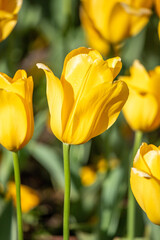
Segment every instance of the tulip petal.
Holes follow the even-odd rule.
[[[150,80],[149,75],[143,65],[137,60],[135,60],[133,64],[130,68],[131,77],[120,77],[120,79],[126,82],[128,86],[140,92],[150,92]]]
[[[122,65],[121,58],[119,57],[113,57],[115,58],[111,58],[107,60],[109,68],[111,69],[113,76],[114,79],[118,74],[120,71],[122,67]]]
[[[158,179],[159,181],[160,179],[160,150],[154,151],[156,150],[152,150],[148,152],[143,156],[145,157],[143,157],[151,172],[152,176]]]
[[[17,14],[20,9],[22,4],[22,0],[4,0],[6,1],[1,1],[1,9],[2,9],[7,12],[14,14]]]
[[[147,152],[150,150],[152,150],[149,144],[148,146],[146,143],[142,143],[140,150],[139,148],[134,159],[133,163],[133,167],[141,171],[143,171],[150,175],[151,175],[151,174],[150,170],[143,157],[146,153]]]
[[[1,41],[8,37],[8,36],[11,32],[15,26],[17,22],[17,16],[13,16],[12,18],[1,19],[0,17],[0,27],[1,25],[0,32],[0,41]]]
[[[1,98],[0,105],[0,143],[9,150],[14,151],[16,151],[21,148],[21,144],[22,144],[25,138],[27,131],[27,118],[25,108],[23,103],[20,97],[14,93],[8,92],[4,90],[0,90],[0,100]]]
[[[20,78],[13,81],[12,80],[12,79],[5,74],[4,73],[0,73],[0,84],[1,88],[7,91],[9,91],[17,94],[23,98],[24,100],[25,98],[25,89],[26,81],[25,81],[26,79]],[[27,78],[26,72],[23,70],[25,72],[26,78]],[[22,71],[20,70],[16,72]]]
[[[123,107],[126,102],[129,93],[127,85],[126,86],[125,82],[119,81],[115,81],[113,84],[113,91],[114,89],[113,93],[111,88],[110,92],[111,92],[108,98],[107,97],[108,105],[108,113],[107,117],[109,118],[108,127],[108,128],[113,125],[113,124],[116,120],[119,114]],[[115,90],[114,88],[115,86]]]
[[[81,21],[83,25],[82,25],[85,30],[86,35],[87,39],[88,42],[91,47],[98,50],[99,51],[104,55],[106,56],[109,52],[110,48],[109,40],[108,42],[95,27],[92,21],[83,7],[83,5],[80,9],[80,15]]]
[[[19,80],[20,79],[26,79],[27,78],[27,74],[25,70],[18,70],[15,74],[12,80],[12,82],[15,82]]]
[[[149,131],[153,130],[158,126],[153,125],[153,123],[155,120],[157,116],[159,110],[158,108],[158,104],[156,99],[153,95],[149,94],[139,94],[135,91],[132,89],[130,89],[130,93],[127,101],[123,109],[123,112],[126,119],[128,123],[131,127],[134,130]],[[136,106],[136,110],[135,108]]]
[[[72,86],[74,94],[74,98],[76,99],[79,94],[79,92],[82,92],[82,88],[85,89],[83,88],[87,89],[90,88],[90,82],[88,82],[88,77],[90,73],[92,65],[95,63],[96,66],[98,61],[102,62],[101,61],[105,62],[102,59],[101,55],[95,50],[83,48],[79,48],[70,52],[67,56],[64,63],[64,66],[61,79],[62,85],[64,85],[66,80],[71,86]],[[92,83],[93,85],[97,83],[99,79],[94,78],[93,80],[92,78]]]
[[[38,63],[37,66],[39,69],[43,69],[46,75],[47,81],[47,97],[48,101],[49,109],[51,116],[50,122],[51,124],[51,128],[53,132],[58,139],[61,139],[62,131],[62,117],[61,115],[63,102],[64,96],[63,90],[61,82],[53,73],[47,66],[41,63]]]
[[[65,133],[63,138],[68,140],[72,139],[72,144],[79,144],[85,142],[94,137],[100,134],[111,126],[114,122],[118,116],[120,111],[126,100],[128,96],[128,89],[126,84],[119,82],[109,86],[108,83],[104,83],[94,88],[85,96],[81,99],[77,105],[74,113],[74,117],[72,121],[72,125],[67,125]]]
[[[110,35],[111,42],[115,43],[119,43],[119,42],[127,37],[129,37],[130,33],[130,26],[131,18],[124,10],[120,3],[117,2],[112,9],[109,16],[108,25],[109,37]],[[117,25],[118,23],[118,26],[122,26],[121,27],[117,27]]]
[[[130,179],[131,187],[133,193],[137,201],[141,207],[146,213],[148,217],[153,223],[158,224],[160,225],[160,206],[159,202],[160,196],[160,186],[159,181],[151,177],[152,178],[145,177],[145,175],[139,174],[139,171],[134,171],[136,170],[131,169],[131,175]]]
[[[33,80],[31,76],[27,78],[26,81],[25,97],[24,104],[26,110],[27,118],[27,133],[25,139],[24,139],[22,147],[26,145],[31,138],[33,134],[34,128],[34,124],[33,109],[32,102],[33,86]]]
[[[156,11],[159,17],[160,17],[160,1],[159,0],[155,0],[155,3]]]

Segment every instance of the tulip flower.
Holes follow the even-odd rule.
[[[83,47],[72,51],[68,54],[65,60],[61,79],[59,80],[48,67],[40,63],[37,64],[38,68],[43,69],[46,75],[47,81],[47,96],[51,118],[50,121],[51,128],[56,137],[64,143],[71,144],[80,144],[88,141],[92,138],[100,134],[106,130],[114,123],[127,99],[128,95],[128,86],[122,81],[113,81],[121,69],[121,59],[117,57],[104,61],[101,55],[96,50],[84,48]]]
[[[87,187],[88,186],[90,186],[95,183],[96,179],[97,175],[96,177],[96,173],[91,167],[87,166],[85,166],[81,168],[80,171],[80,176],[82,184]]]
[[[21,190],[21,200],[22,212],[25,213],[36,207],[39,204],[40,200],[38,195],[36,191],[29,187],[21,184],[20,188]],[[7,187],[7,191],[6,198],[8,199],[12,198],[13,200],[14,206],[16,206],[16,186],[14,182],[9,182]]]
[[[17,22],[17,16],[22,4],[22,0],[1,0],[0,3],[0,41],[1,41],[8,37],[8,36],[11,32],[15,26]]]
[[[106,55],[108,53],[110,44],[119,45],[122,41],[131,36],[138,34],[144,27],[148,23],[151,12],[152,4],[152,0],[143,1],[139,0],[132,1],[118,0],[112,0],[108,1],[104,0],[81,0],[82,4],[81,3],[80,15],[81,21],[87,36],[88,41],[90,46],[100,51],[101,53]]]
[[[145,144],[147,143],[142,143],[142,144],[138,151],[136,155],[133,163],[133,167],[131,170],[130,182],[132,191],[138,203],[145,212],[150,220],[154,223],[160,225],[160,206],[159,202],[160,196],[160,146],[158,147],[157,147],[151,144],[149,145]]]
[[[160,126],[160,94],[159,96],[160,88],[160,66],[157,66],[154,70],[147,72],[143,65],[137,60],[133,64],[133,65],[130,69],[130,76],[123,76],[118,78],[126,82],[129,88],[129,96],[127,101],[123,109],[124,116],[129,125],[134,131],[138,130],[144,132],[146,132],[154,130]]]
[[[27,73],[23,70],[18,70],[14,75],[13,79],[3,73],[0,73],[0,100],[1,98],[0,105],[0,143],[7,149],[11,151],[17,151],[26,145],[31,138],[33,134],[34,124],[33,115],[32,102],[33,84],[33,80],[31,76],[27,78]]]

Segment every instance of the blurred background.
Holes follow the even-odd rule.
[[[63,173],[62,143],[55,138],[50,129],[49,122],[49,116],[46,95],[46,84],[44,72],[37,69],[36,63],[41,62],[49,66],[56,76],[60,77],[65,56],[72,50],[81,46],[92,47],[87,40],[88,36],[80,18],[80,1],[76,0],[69,1],[59,0],[25,0],[19,13],[17,25],[7,39],[0,43],[0,71],[5,73],[12,77],[18,69],[25,69],[29,75],[33,75],[34,83],[34,92],[33,101],[35,121],[34,135],[32,139],[24,149],[20,151],[21,182],[30,188],[24,189],[22,205],[25,205],[23,213],[24,235],[24,240],[39,240],[62,239],[63,201],[64,178]],[[109,130],[85,144],[71,147],[71,207],[70,226],[72,239],[85,240],[103,240],[123,238],[126,234],[127,214],[127,194],[129,171],[129,160],[131,156],[134,134],[125,121],[121,113],[119,118]],[[153,8],[152,13],[148,18],[148,22],[136,35],[124,38],[117,47],[110,43],[110,49],[103,54],[104,59],[119,55],[122,59],[123,66],[120,75],[127,74],[134,60],[138,58],[148,71],[160,64],[160,44],[157,31],[158,17]],[[14,204],[14,194],[8,193],[11,185],[8,184],[14,181],[12,154],[1,147],[0,152],[0,240],[17,240],[16,215]],[[159,240],[160,228],[150,222],[137,204],[136,217],[136,236],[140,239],[148,239]],[[160,129],[144,135],[144,140],[160,146]]]

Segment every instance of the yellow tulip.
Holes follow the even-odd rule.
[[[84,186],[89,186],[95,183],[96,179],[97,178],[96,173],[92,168],[88,166],[83,166],[85,167],[82,167],[80,171],[80,175],[81,181]]]
[[[160,198],[160,146],[158,147],[157,147],[153,145],[147,145],[146,143],[142,143],[142,144],[136,155],[133,163],[133,167],[131,170],[130,182],[132,191],[138,203],[141,207],[146,213],[149,219],[154,223],[160,225],[160,206],[159,202]]]
[[[137,60],[136,60],[130,70],[131,76],[123,76],[118,78],[126,82],[129,88],[129,96],[127,101],[123,109],[124,116],[130,127],[134,130],[139,130],[145,132],[154,130],[160,126],[160,94],[159,96],[160,88],[160,66],[156,67],[154,70],[147,72],[143,65]]]
[[[13,79],[3,73],[0,73],[0,100],[1,98],[0,105],[0,142],[3,146],[9,150],[13,151],[17,151],[27,144],[33,134],[34,124],[33,115],[32,102],[33,84],[33,80],[31,76],[27,78],[27,73],[23,70],[18,70],[14,76]]]
[[[30,210],[38,205],[40,201],[39,197],[36,191],[29,187],[21,184],[20,191],[21,189],[21,202],[22,212],[26,213],[26,212],[30,211]],[[7,191],[6,198],[8,199],[12,198],[13,200],[14,205],[16,206],[16,186],[14,182],[9,182],[7,187]]]
[[[0,41],[4,40],[11,32],[15,26],[17,22],[17,15],[20,9],[22,4],[22,0],[1,0],[0,3]]]
[[[81,0],[81,4],[80,15],[81,21],[87,36],[88,41],[90,46],[100,51],[101,53],[106,55],[108,53],[110,44],[118,44],[128,37],[135,35],[142,30],[147,23],[151,14],[152,0],[133,0],[135,1],[129,0],[112,0],[108,1],[104,0]]]
[[[87,142],[92,138],[100,134],[110,127],[116,120],[128,96],[128,87],[124,82],[118,81],[112,82],[121,69],[121,59],[117,57],[104,61],[101,55],[96,50],[84,48],[76,49],[70,52],[65,59],[62,75],[60,81],[48,67],[38,62],[37,66],[45,71],[47,82],[47,96],[51,118],[50,123],[52,131],[58,139],[65,143],[72,144],[79,144]]]

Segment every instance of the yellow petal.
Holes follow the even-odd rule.
[[[86,82],[86,78],[88,81],[88,76],[90,72],[91,68],[94,62],[96,65],[96,61],[100,62],[98,61],[102,60],[104,62],[102,59],[102,56],[95,50],[84,48],[78,48],[80,49],[76,49],[70,52],[65,59],[62,75],[61,80],[63,85],[66,80],[72,87],[74,94],[74,98],[76,99],[79,92],[81,92],[82,87],[85,85],[85,88],[90,87],[90,82],[89,85],[87,80]],[[98,82],[99,78],[97,81],[95,77],[95,81],[94,79],[92,79],[93,84],[95,84],[94,81]],[[87,85],[86,87],[86,83],[87,81]]]
[[[83,7],[81,7],[80,10],[80,16],[83,28],[84,28],[87,39],[89,46],[93,48],[98,50],[99,51],[105,56],[109,53],[110,49],[110,46],[109,41],[107,41],[95,27],[93,23],[87,13]]]
[[[24,1],[20,0],[4,0],[6,1],[1,0],[0,5],[1,5],[1,9],[5,11],[13,14],[17,14],[20,9],[22,5],[22,2]]]
[[[159,17],[160,17],[160,1],[158,0],[154,0],[155,2],[156,11]]]
[[[131,18],[124,10],[120,3],[116,3],[113,8],[110,14],[108,25],[109,37],[110,35],[111,42],[115,43],[119,43],[122,40],[130,35],[130,24]]]
[[[160,224],[160,206],[159,202],[160,196],[160,185],[158,181],[157,181],[153,178],[149,176],[142,172],[141,173],[135,169],[132,169],[131,171],[131,175],[130,179],[131,187],[133,193],[137,201],[141,207],[146,213],[148,217],[152,222],[156,224]]]
[[[111,69],[113,76],[114,79],[118,74],[120,71],[122,67],[122,65],[121,58],[119,57],[113,57],[115,58],[111,58],[107,60],[109,68]]]
[[[135,91],[131,89],[130,88],[130,93],[127,101],[123,109],[123,112],[126,119],[128,123],[133,130],[150,131],[151,131],[157,127],[158,126],[154,124],[156,118],[157,118],[159,110],[158,105],[158,103],[156,99],[153,95],[149,94],[140,94]]]
[[[80,100],[75,109],[74,116],[72,121],[72,125],[67,125],[66,130],[63,136],[65,142],[72,142],[72,144],[79,144],[87,141],[103,132],[107,129],[113,124],[122,108],[128,96],[128,89],[125,83],[120,82],[109,86],[108,83],[104,83],[94,88],[85,96]]]
[[[1,25],[0,30],[0,41],[1,41],[8,37],[8,36],[11,32],[15,26],[17,22],[17,16],[13,16],[13,18],[0,19],[0,27]]]
[[[0,142],[3,146],[9,150],[14,151],[16,151],[20,149],[23,142],[25,138],[27,131],[27,118],[26,113],[23,102],[22,102],[21,98],[17,95],[13,93],[5,91],[6,90],[0,90],[0,100],[1,98],[0,105]]]
[[[51,128],[56,137],[61,140],[62,134],[62,118],[61,114],[62,110],[64,95],[62,86],[61,82],[53,73],[48,67],[43,64],[39,63],[37,65],[38,68],[43,69],[46,75],[47,81],[47,96],[50,114],[51,114],[51,121],[50,119]]]
[[[160,80],[159,82],[160,76],[160,66],[158,66],[154,69],[149,71],[148,73],[150,77],[149,86],[150,92],[152,92],[155,96],[156,94],[156,96],[159,100],[160,102],[159,88],[160,90]]]
[[[135,157],[134,156],[133,167],[150,175],[151,175],[151,173],[150,169],[146,163],[144,159],[144,155],[151,150],[152,150],[151,146],[146,144],[147,143],[142,143],[140,148],[138,150]]]
[[[129,87],[133,88],[138,91],[141,92],[150,92],[150,80],[149,75],[143,65],[137,60],[136,59],[130,69],[131,77],[127,77],[125,78],[121,77],[120,79],[124,81],[128,84]]]
[[[33,86],[33,80],[31,76],[30,77],[26,79],[26,83],[25,88],[26,86],[25,93],[25,98],[24,103],[23,101],[25,107],[27,118],[27,133],[22,145],[22,147],[26,145],[31,138],[33,134],[34,128],[34,124],[33,109],[32,102]]]
[[[18,81],[20,79],[26,79],[27,78],[27,74],[25,70],[18,70],[15,74],[12,80],[12,83]]]
[[[154,150],[152,150],[148,152],[144,155],[144,159],[150,170],[153,177],[158,178],[156,179],[160,180],[160,163],[159,165],[160,161],[160,150],[156,151]]]
[[[0,88],[5,90],[8,91],[15,93],[19,95],[24,99],[25,99],[25,93],[26,95],[25,88],[27,76],[26,72],[23,70],[25,72],[26,78],[26,79],[21,78],[12,80],[12,79],[5,74],[4,73],[0,73]],[[20,70],[16,72],[22,71]]]

